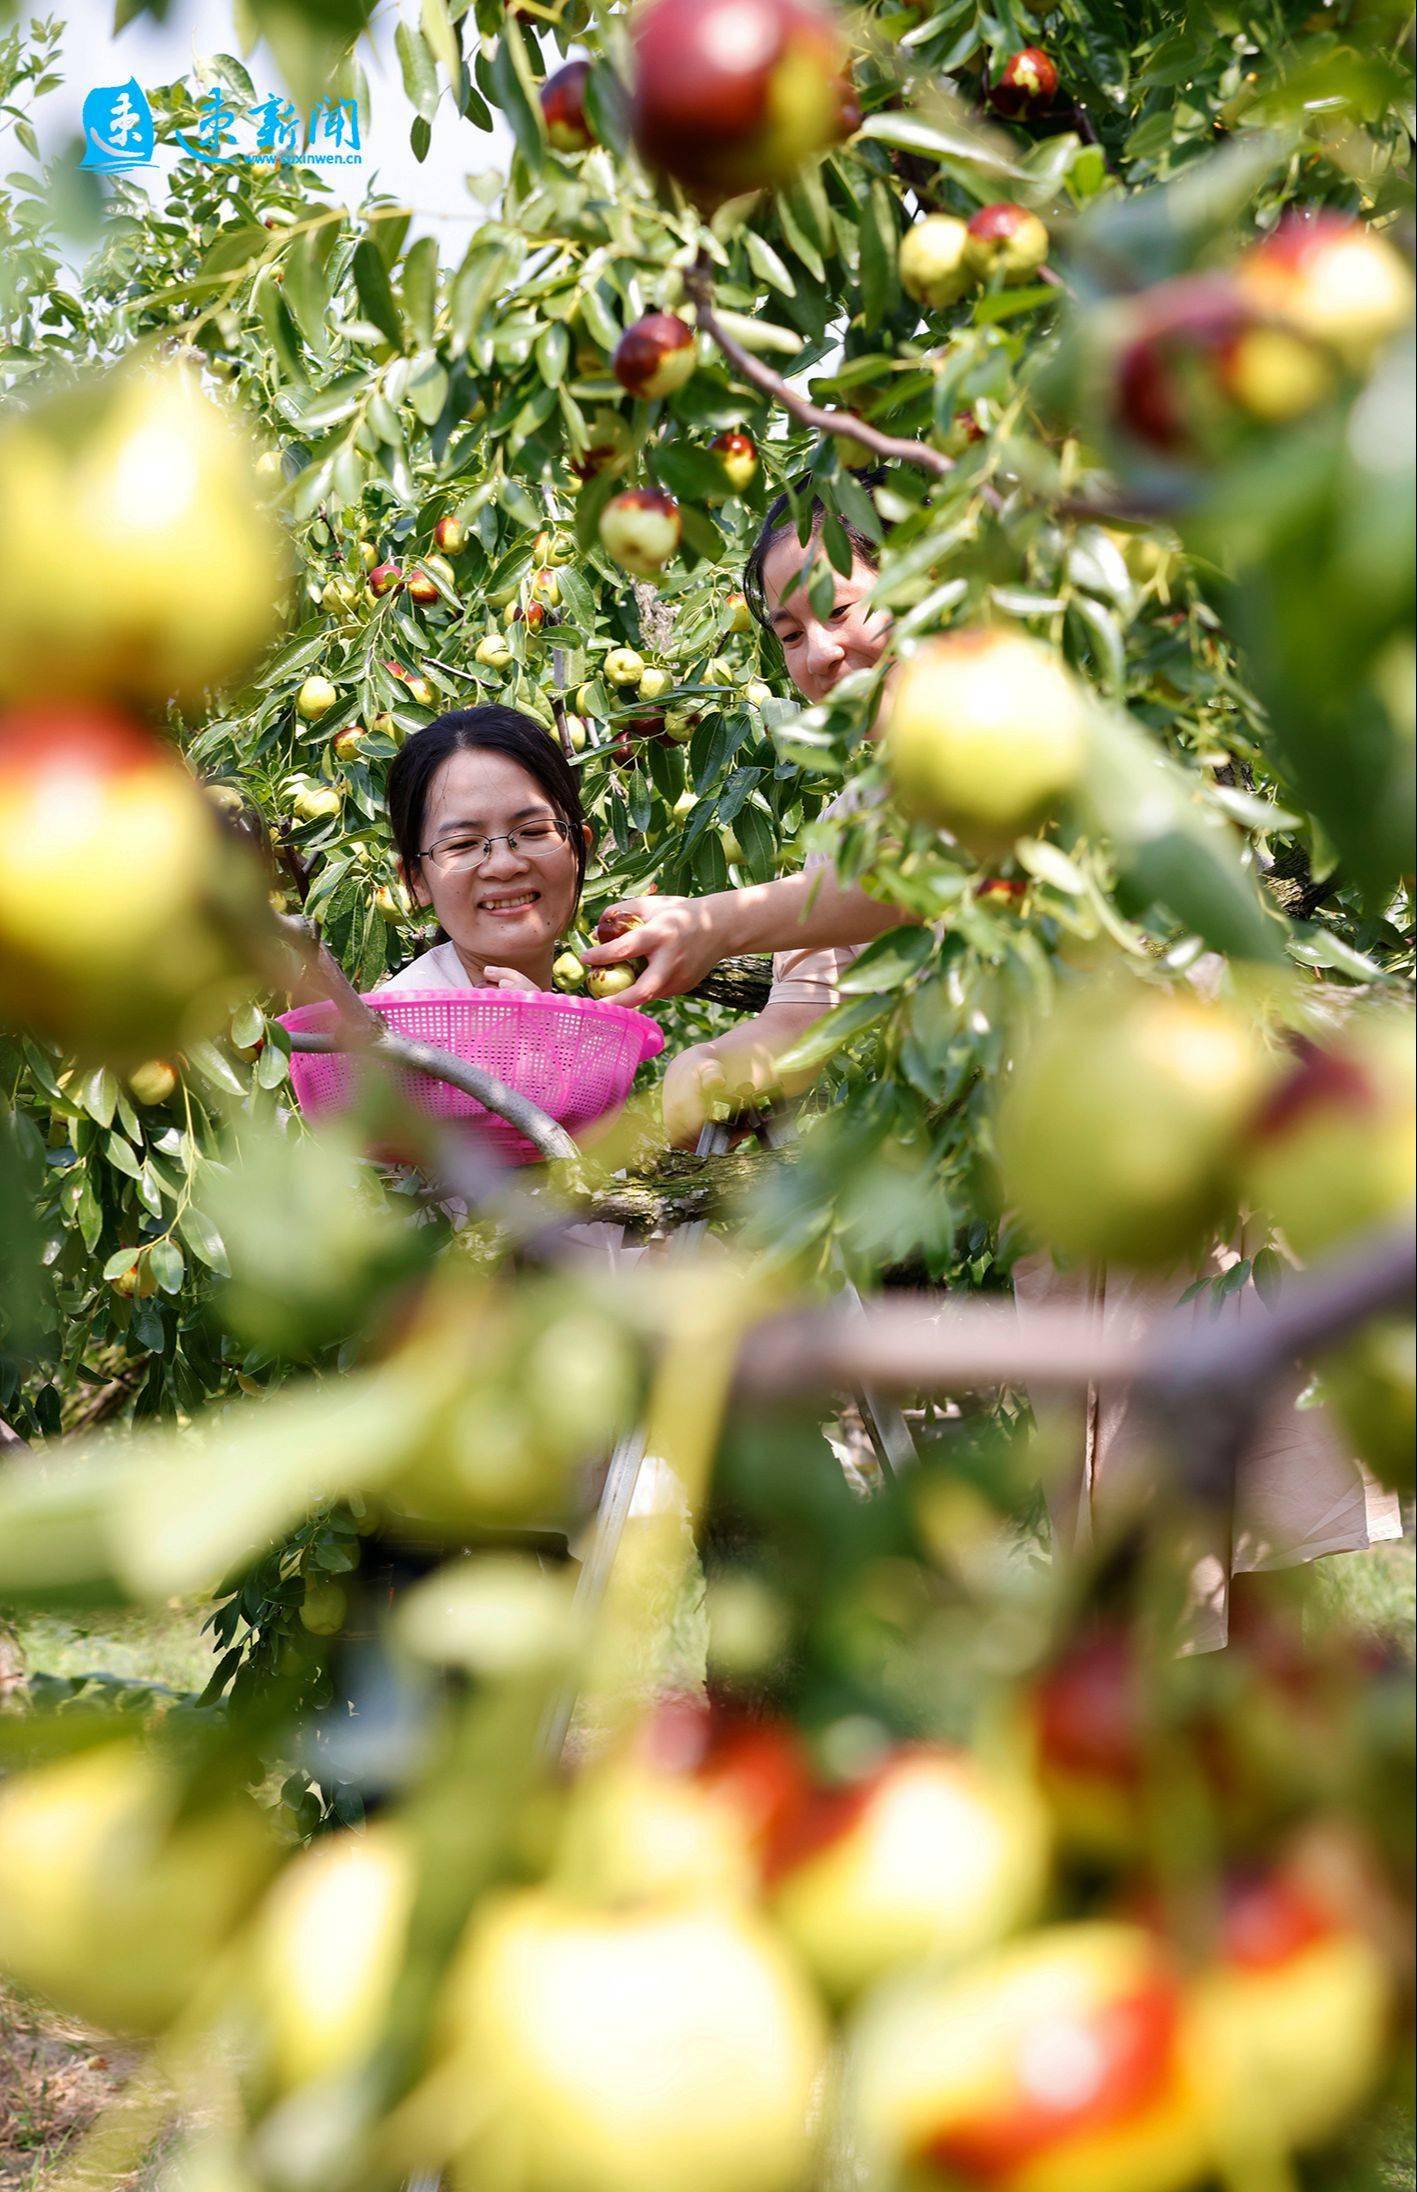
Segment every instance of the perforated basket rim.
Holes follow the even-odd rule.
[[[638,1035],[641,1065],[658,1056],[665,1049],[665,1032],[650,1016],[610,1000],[584,998],[556,992],[503,989],[488,985],[466,988],[404,988],[383,995],[377,990],[361,994],[361,1001],[378,1015],[388,1008],[435,1003],[490,1001],[522,1011],[551,1011],[564,1015],[596,1018]],[[321,1000],[291,1009],[280,1017],[280,1024],[292,1033],[314,1032],[323,1018],[339,1011],[333,1000]]]

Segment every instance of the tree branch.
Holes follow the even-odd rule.
[[[758,1013],[767,1005],[772,986],[771,959],[754,955],[726,959],[713,969],[686,994],[693,997],[724,1005],[743,1013]]]
[[[784,1160],[775,1152],[750,1147],[704,1156],[689,1152],[667,1152],[650,1174],[616,1180],[591,1196],[571,1214],[575,1225],[603,1221],[621,1225],[640,1238],[677,1232],[680,1227],[704,1222],[756,1185]]]
[[[1232,1319],[1197,1325],[1191,1306],[1162,1312],[1138,1334],[1122,1337],[1091,1310],[1062,1307],[1021,1316],[1007,1301],[951,1301],[906,1294],[870,1302],[866,1314],[830,1307],[788,1313],[759,1326],[744,1343],[736,1383],[741,1398],[760,1399],[816,1391],[825,1386],[867,1383],[898,1395],[1019,1384],[1040,1392],[1077,1394],[1093,1383],[1126,1383],[1160,1408],[1180,1410],[1201,1395],[1225,1394],[1243,1401],[1302,1357],[1339,1341],[1374,1314],[1404,1306],[1412,1298],[1417,1262],[1410,1227],[1364,1237],[1342,1256],[1287,1279],[1278,1302],[1268,1306],[1257,1294],[1242,1298]]]
[[[703,259],[685,273],[685,286],[697,309],[698,324],[718,346],[736,372],[800,422],[824,436],[845,435],[885,461],[908,464],[937,478],[947,478],[956,468],[954,460],[924,442],[886,435],[851,412],[821,408],[792,389],[779,373],[752,356],[722,327],[713,309],[710,269]]]

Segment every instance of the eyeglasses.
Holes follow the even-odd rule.
[[[570,825],[563,817],[536,817],[512,831],[494,836],[469,836],[450,838],[419,853],[418,859],[430,861],[445,874],[475,872],[485,865],[497,843],[503,843],[514,857],[518,852],[532,859],[547,858],[570,840]]]

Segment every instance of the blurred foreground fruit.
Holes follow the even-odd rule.
[[[235,414],[209,400],[193,371],[174,363],[129,362],[40,401],[0,429],[0,692],[12,695],[103,695],[161,706],[171,698],[186,703],[243,671],[273,635],[282,617],[287,580],[283,537],[256,473],[257,445]]]
[[[279,1851],[263,1815],[251,1801],[233,1796],[188,1812],[176,1770],[132,1741],[117,1741],[13,1775],[0,1784],[0,1967],[8,1979],[111,2030],[157,2031],[179,2011],[197,1988],[277,1861]]]
[[[634,436],[628,421],[616,412],[604,408],[593,413],[587,424],[588,440],[572,459],[571,468],[578,479],[589,480],[603,473],[619,476],[628,469],[634,447]]]
[[[565,153],[585,152],[597,141],[586,111],[585,96],[591,65],[584,60],[569,62],[549,76],[541,89],[540,102],[549,141],[555,150]]]
[[[0,1020],[27,1026],[77,1052],[134,1067],[183,1047],[183,1040],[204,1032],[230,1005],[230,988],[241,967],[239,926],[264,911],[260,870],[219,821],[211,802],[168,750],[136,723],[112,711],[73,705],[28,707],[0,717]]]
[[[1182,1988],[1161,1949],[1142,1928],[1094,1921],[1037,1933],[950,1978],[899,1985],[866,2006],[857,2029],[849,2079],[852,2125],[873,2183],[931,2192],[1177,2192],[1203,2183],[1206,2121],[1184,2041]]]
[[[999,1111],[997,1142],[1004,1189],[1027,1227],[1065,1256],[1152,1266],[1206,1245],[1212,1229],[1233,1209],[1241,1139],[1262,1098],[1267,1068],[1256,1033],[1236,1011],[1184,994],[1120,984],[1063,997],[1018,1064]]]
[[[424,1390],[426,1428],[386,1488],[386,1504],[393,1515],[441,1530],[562,1523],[576,1502],[573,1472],[608,1452],[627,1417],[637,1392],[638,1358],[630,1335],[608,1314],[555,1285],[520,1290],[515,1300],[496,1301],[456,1283],[430,1297],[401,1354],[407,1374]],[[461,1362],[451,1342],[470,1317],[477,1320],[480,1338],[476,1363]]]
[[[712,197],[729,196],[783,182],[807,159],[835,142],[841,125],[846,49],[832,14],[813,0],[649,0],[634,16],[633,132],[642,157],[694,191]]]
[[[380,1822],[371,1828],[334,1834],[303,1849],[286,1865],[260,1907],[251,1933],[250,1978],[263,2024],[271,2070],[279,2086],[290,2087],[336,2076],[354,2067],[377,2046],[384,2032],[390,2000],[402,1957],[415,1882],[410,1851],[396,1827]]]
[[[580,1778],[572,1798],[555,1868],[557,1880],[575,1893],[612,1902],[696,1901],[710,1896],[750,1900],[757,1883],[757,1869],[746,1823],[736,1809],[689,1776],[663,1771],[647,1761],[621,1759],[592,1768]]]
[[[1113,1856],[1134,1847],[1144,1825],[1149,1753],[1149,1720],[1145,1665],[1137,1638],[1121,1623],[1097,1626],[1069,1639],[1034,1679],[1026,1707],[1038,1778],[1065,1842]]]
[[[1415,292],[1409,259],[1390,240],[1362,222],[1339,213],[1300,211],[1287,213],[1272,234],[1250,248],[1238,262],[1235,277],[1238,289],[1261,311],[1284,320],[1337,351],[1353,371],[1365,372],[1382,346],[1410,323]]]
[[[1412,1204],[1417,1185],[1414,1146],[1417,1135],[1417,1066],[1414,1062],[1414,1026],[1409,1016],[1395,1014],[1358,1017],[1338,1035],[1320,1044],[1306,1040],[1298,1045],[1293,1065],[1273,1091],[1254,1127],[1246,1181],[1254,1201],[1270,1216],[1299,1255],[1309,1258],[1366,1229],[1402,1219]]]
[[[1083,693],[1058,656],[1030,637],[979,627],[928,640],[904,664],[891,697],[885,737],[886,764],[902,803],[910,812],[950,830],[970,849],[981,854],[1004,851],[1018,835],[1043,820],[1071,789],[1082,771],[1087,745],[1087,717]]]
[[[1337,1349],[1320,1357],[1316,1364],[1323,1393],[1332,1406],[1353,1449],[1382,1483],[1410,1495],[1417,1458],[1417,1332],[1411,1319],[1393,1316],[1373,1320]]]
[[[1203,274],[1162,283],[1127,304],[1115,361],[1114,412],[1129,436],[1172,458],[1213,460],[1229,452],[1240,436],[1259,425],[1280,425],[1305,414],[1329,393],[1335,376],[1325,348],[1297,326],[1271,323],[1227,276]]]
[[[861,1782],[815,1793],[788,1831],[784,1846],[771,1856],[773,1914],[832,1999],[842,2001],[899,1966],[928,1959],[956,1961],[993,1945],[1034,1914],[1043,1898],[1048,1868],[1048,1827],[1042,1805],[1026,1782],[999,1776],[965,1753],[923,1746],[900,1753]]]
[[[1391,1972],[1379,1948],[1359,1923],[1339,1906],[1321,1869],[1310,1876],[1293,1864],[1234,1878],[1225,1886],[1215,1953],[1189,1989],[1188,2022],[1197,2075],[1212,2121],[1216,2152],[1235,2170],[1334,2139],[1376,2085],[1385,2064],[1394,1991]]]
[[[457,2186],[528,2192],[795,2192],[808,2183],[813,2095],[825,2048],[821,2014],[804,1979],[767,1927],[747,1913],[722,1904],[608,1912],[579,1905],[545,1891],[526,1891],[497,1901],[476,1921],[444,2000],[447,2030],[465,2070],[479,2127]]]

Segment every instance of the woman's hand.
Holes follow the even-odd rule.
[[[485,985],[495,988],[526,990],[539,993],[539,985],[527,975],[515,969],[487,964],[483,966]]]
[[[709,1044],[684,1051],[671,1060],[662,1083],[661,1096],[665,1139],[672,1149],[693,1149],[703,1126],[712,1117],[727,1117],[729,1109],[727,1082],[723,1067]]]
[[[618,1004],[632,1007],[688,992],[733,949],[725,931],[722,900],[734,894],[726,893],[699,899],[653,895],[622,901],[608,912],[634,918],[635,925],[609,943],[596,946],[581,955],[588,968],[605,967],[632,961],[645,961],[632,987],[615,998]]]
[[[677,1055],[668,1066],[662,1086],[661,1097],[666,1140],[674,1148],[693,1148],[705,1123],[759,1110],[785,1096],[795,1096],[811,1083],[812,1074],[783,1075],[778,1059],[823,1015],[815,1006],[779,1004],[710,1042],[695,1046]]]

